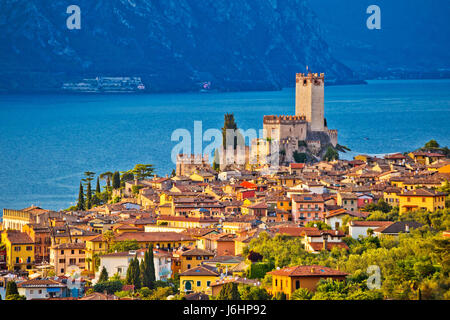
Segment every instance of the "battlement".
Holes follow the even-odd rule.
[[[331,137],[337,137],[338,132],[336,132],[338,131],[334,129],[330,129],[329,131],[328,129],[328,135]]]
[[[263,118],[263,123],[266,124],[290,124],[305,123],[306,121],[306,117],[302,115],[303,116],[293,115],[282,115],[278,116],[274,115],[265,115]]]
[[[324,83],[324,73],[319,73],[321,74],[315,73],[309,73],[306,75],[303,73],[297,73],[296,76],[296,83],[300,83],[303,82],[303,85],[308,85],[306,84],[311,83],[315,85],[323,85]]]
[[[182,154],[178,154],[177,157],[177,163],[192,164],[196,164],[209,163],[209,158],[207,154],[206,155]]]

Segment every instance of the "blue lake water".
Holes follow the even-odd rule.
[[[239,128],[262,128],[262,117],[269,114],[294,114],[294,87],[277,92],[255,92],[192,94],[114,95],[0,95],[0,208],[20,209],[34,204],[48,209],[59,210],[74,204],[78,193],[79,182],[85,171],[100,172],[131,169],[136,163],[153,163],[159,175],[170,174],[175,165],[171,161],[171,151],[177,142],[171,142],[171,133],[178,128],[185,128],[193,132],[194,120],[203,120],[203,130],[222,127],[224,113],[233,112]],[[450,80],[411,80],[407,81],[370,81],[368,85],[342,86],[325,87],[325,113],[329,127],[339,130],[339,143],[353,149],[347,158],[357,153],[376,154],[406,151],[420,147],[428,140],[435,139],[442,145],[450,145]]]

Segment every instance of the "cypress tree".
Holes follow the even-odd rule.
[[[87,185],[86,200],[86,209],[90,209],[92,206],[92,197],[91,184],[89,180]]]
[[[80,182],[79,192],[78,201],[76,208],[81,211],[85,210],[84,192],[83,189],[82,183]]]
[[[106,269],[104,265],[103,267],[99,277],[98,283],[104,282],[108,281],[109,277]]]
[[[149,281],[151,284],[151,286],[149,288],[153,289],[155,281],[156,281],[155,271],[154,258],[153,250],[153,246],[151,246],[148,251],[148,273]]]
[[[96,193],[99,194],[101,193],[100,183],[99,180],[99,176],[97,179],[96,189]]]
[[[8,281],[6,287],[5,297],[9,296],[10,295],[17,295],[19,294],[16,283],[15,281]]]
[[[112,187],[115,189],[119,189],[120,187],[120,175],[118,171],[116,171],[115,173],[114,171],[112,182]]]
[[[140,270],[139,261],[136,256],[135,259],[133,271],[133,284],[135,287],[135,289],[140,289],[141,287],[141,283]]]
[[[141,263],[141,270],[142,286],[150,289],[154,289],[155,283],[155,273],[154,269],[153,258],[149,258],[154,255],[153,254],[153,249],[149,247],[148,251],[145,252],[144,259]],[[153,265],[153,269],[152,271],[152,267]]]

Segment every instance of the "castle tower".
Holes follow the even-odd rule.
[[[305,116],[307,121],[310,125],[310,131],[324,131],[324,74],[310,73],[306,75],[302,73],[298,73],[296,76],[296,98],[295,102],[296,114],[298,116]]]

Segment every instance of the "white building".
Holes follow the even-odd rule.
[[[137,256],[140,263],[144,258],[145,253],[148,249],[141,249],[134,251],[109,253],[105,255],[100,256],[100,265],[94,281],[96,283],[104,266],[105,267],[110,278],[116,274],[117,274],[122,278],[126,278],[127,271],[130,261]],[[156,280],[166,280],[171,277],[172,273],[171,268],[172,253],[163,250],[155,249],[153,251],[154,256],[155,276]]]
[[[25,296],[27,300],[36,299],[42,299],[63,297],[66,289],[66,285],[60,282],[53,280],[49,279],[43,280],[37,279],[22,282],[17,285],[19,294]]]
[[[351,221],[349,225],[349,235],[353,238],[357,239],[359,236],[366,237],[368,236],[367,231],[370,229],[374,230],[380,227],[383,227],[391,224],[394,222],[388,221]]]

